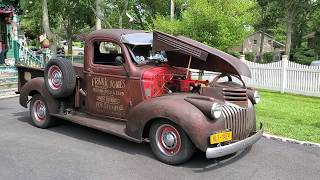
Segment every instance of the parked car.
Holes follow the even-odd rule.
[[[84,48],[82,47],[73,46],[72,49],[72,55],[79,56],[83,56],[84,54]],[[68,45],[67,41],[64,40],[60,42],[60,45],[64,51],[64,52],[68,52]]]
[[[320,60],[315,60],[317,61],[312,61],[310,65],[311,66],[320,66]]]
[[[35,55],[39,55],[43,54],[43,51],[45,50],[35,47],[31,47],[29,48]],[[56,49],[57,54],[65,54],[64,49],[60,47],[57,47],[57,51]]]
[[[247,87],[240,76],[251,76],[249,69],[242,61],[228,54],[185,37],[176,37],[160,32],[147,33],[143,31],[118,29],[94,31],[86,37],[85,54],[84,64],[73,64],[63,59],[51,59],[44,69],[40,68],[36,69],[18,65],[19,79],[18,90],[20,94],[20,103],[23,107],[27,107],[30,101],[30,114],[32,122],[38,128],[48,128],[56,122],[55,117],[93,128],[139,143],[145,141],[149,142],[156,158],[167,164],[177,164],[185,162],[191,158],[197,148],[206,153],[206,158],[216,158],[240,151],[252,145],[262,137],[262,124],[256,129],[255,105],[260,101],[259,93],[252,88]],[[190,68],[222,73],[211,82],[192,79],[190,73]],[[221,81],[223,77],[227,77],[227,81]]]

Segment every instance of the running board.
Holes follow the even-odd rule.
[[[55,117],[69,121],[88,127],[99,130],[103,132],[104,132],[115,135],[133,142],[141,143],[143,141],[131,137],[126,134],[125,131],[126,126],[126,122],[122,121],[103,119],[98,119],[97,117],[93,117],[85,114],[79,113],[71,113],[66,115],[56,114],[49,114],[54,117]]]

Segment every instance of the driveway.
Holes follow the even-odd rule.
[[[26,180],[49,179],[67,180],[76,179],[171,179],[241,179],[246,180],[253,179],[266,180],[281,179],[287,180],[292,179],[320,179],[320,148],[291,144],[263,138],[250,149],[235,155],[218,159],[206,159],[204,153],[197,152],[190,162],[177,166],[172,166],[161,163],[154,158],[148,143],[136,144],[102,132],[71,123],[65,123],[50,129],[45,130],[36,128],[29,124],[29,111],[19,106],[17,98],[0,100],[0,178],[5,180],[16,179]]]

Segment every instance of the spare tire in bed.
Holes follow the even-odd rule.
[[[53,58],[46,64],[44,75],[45,85],[50,94],[57,98],[60,98],[70,96],[73,92],[75,87],[76,81],[76,75],[73,67],[71,63],[71,62],[61,58]]]

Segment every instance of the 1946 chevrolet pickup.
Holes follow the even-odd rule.
[[[83,64],[72,64],[68,61],[60,58],[53,58],[47,63],[45,68],[34,68],[17,65],[19,74],[18,93],[20,93],[20,104],[27,108],[30,101],[30,114],[33,124],[40,128],[48,128],[56,122],[57,118],[66,120],[103,131],[138,143],[148,141],[155,156],[161,161],[168,164],[177,164],[185,162],[191,158],[196,149],[206,152],[206,158],[216,158],[237,152],[251,146],[263,136],[262,123],[257,131],[256,128],[255,104],[260,100],[258,92],[252,88],[246,87],[241,76],[251,77],[251,73],[247,66],[240,60],[223,52],[188,38],[180,36],[176,37],[160,32],[147,32],[134,30],[110,29],[95,31],[85,37],[85,51]],[[192,79],[191,69],[195,69],[220,73],[211,82]]]

